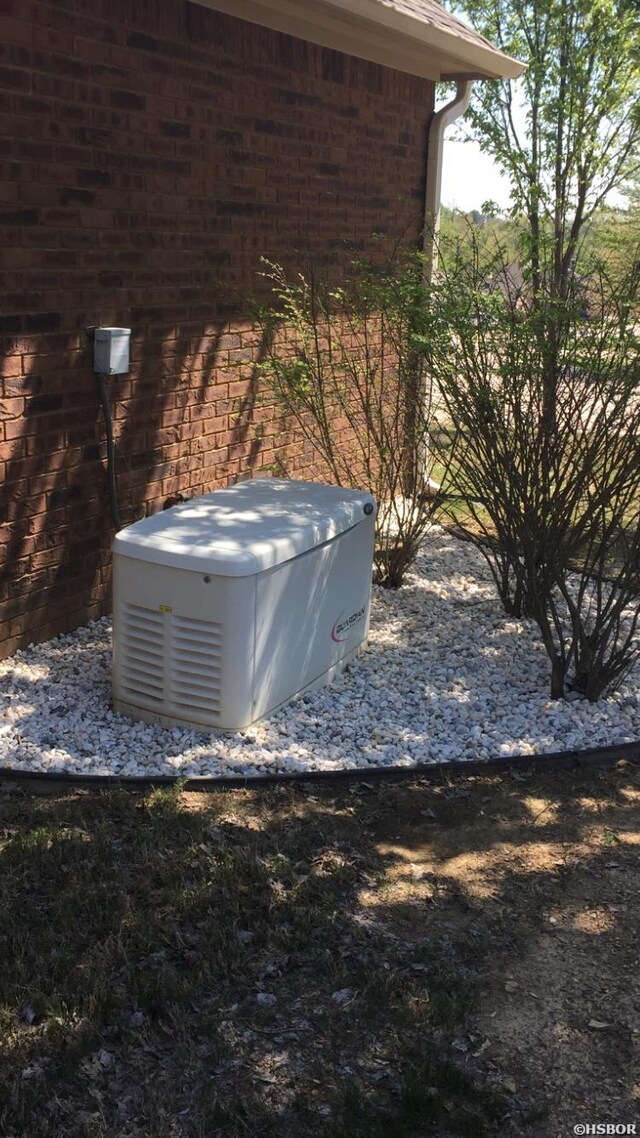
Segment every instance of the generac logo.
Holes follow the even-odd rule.
[[[363,607],[345,617],[344,614],[346,610],[342,610],[335,622],[331,631],[331,637],[334,642],[340,643],[345,641],[355,626],[365,618],[366,606]]]

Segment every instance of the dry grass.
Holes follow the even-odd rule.
[[[361,782],[190,795],[161,792],[68,793],[36,798],[16,791],[0,793],[0,1128],[6,1138],[203,1138],[252,1136],[342,1138],[555,1135],[572,1120],[633,1119],[634,1088],[629,1056],[637,1037],[637,953],[633,896],[639,885],[640,773],[627,765],[605,771],[506,774],[369,786]]]

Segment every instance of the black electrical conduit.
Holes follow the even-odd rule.
[[[112,416],[108,396],[104,374],[96,373],[105,426],[107,453],[107,474],[111,515],[116,531],[120,530],[122,526],[118,508],[115,460],[115,453]]]
[[[301,772],[253,776],[199,776],[188,778],[178,775],[149,777],[66,774],[59,772],[44,773],[0,767],[0,790],[4,781],[37,790],[39,785],[49,793],[53,789],[104,789],[108,788],[147,789],[180,784],[183,790],[194,792],[259,788],[283,784],[320,783],[360,783],[409,782],[427,777],[433,779],[443,774],[460,776],[510,772],[526,768],[532,770],[581,768],[596,765],[608,766],[618,762],[640,763],[640,741],[612,746],[528,755],[519,755],[481,760],[454,760],[431,764],[418,764],[412,767],[398,766]]]

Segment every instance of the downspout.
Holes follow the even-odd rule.
[[[426,172],[423,241],[424,267],[424,279],[427,284],[432,280],[435,260],[435,250],[439,228],[444,133],[447,127],[465,113],[469,105],[473,84],[472,80],[458,80],[455,98],[434,114],[428,131],[427,167]]]
[[[423,279],[426,286],[432,282],[436,258],[436,250],[439,228],[444,134],[447,127],[465,113],[469,105],[473,84],[471,80],[458,80],[454,98],[433,115],[428,132],[427,159],[425,186],[424,220],[422,250],[423,254]],[[440,484],[430,476],[431,464],[428,441],[425,437],[422,442],[418,459],[419,480],[427,497],[434,497],[440,489]],[[433,393],[429,377],[425,376],[422,397],[426,413],[432,403]]]

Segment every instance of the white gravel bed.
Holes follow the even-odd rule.
[[[226,736],[196,730],[151,726],[122,717],[111,709],[110,621],[106,618],[0,661],[0,768],[88,775],[222,777],[431,764],[612,745],[640,740],[640,668],[636,668],[620,691],[594,705],[582,700],[552,702],[548,697],[549,664],[532,622],[507,618],[498,601],[482,556],[472,547],[437,529],[428,535],[422,553],[401,591],[374,589],[370,643],[361,657],[331,686],[307,694],[251,728]]]

